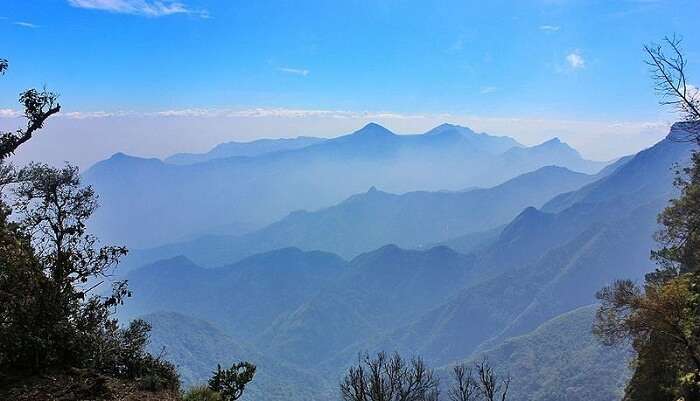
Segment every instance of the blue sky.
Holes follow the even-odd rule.
[[[645,124],[673,119],[658,107],[643,57],[642,46],[672,33],[682,34],[693,77],[700,75],[700,37],[696,23],[700,18],[699,1],[623,0],[588,1],[566,0],[500,1],[332,1],[90,0],[3,0],[0,10],[1,56],[11,60],[11,70],[0,82],[0,109],[16,109],[16,94],[26,88],[46,84],[60,92],[67,113],[147,113],[198,109],[200,118],[203,110],[265,110],[383,112],[399,115],[468,116],[473,119],[526,119],[530,121],[603,121]],[[275,131],[281,136],[303,134],[303,124],[288,132]],[[254,127],[241,134],[230,128],[231,136],[255,136]],[[598,158],[612,156],[598,150],[587,151]],[[329,125],[327,135],[339,134],[340,127]],[[211,144],[206,141],[190,144],[205,147]],[[402,129],[410,131],[412,126],[397,124]],[[419,123],[413,131],[425,128]],[[145,154],[158,154],[152,148]]]

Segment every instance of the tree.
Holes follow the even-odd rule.
[[[651,44],[643,47],[648,56],[646,64],[650,67],[656,90],[660,98],[660,105],[670,106],[678,112],[686,123],[688,135],[685,139],[697,142],[700,140],[700,93],[698,89],[688,84],[686,79],[687,61],[681,48],[682,41],[678,36],[664,38],[661,44]]]
[[[74,368],[85,369],[112,377],[133,379],[146,389],[157,390],[162,388],[177,389],[179,381],[175,366],[146,352],[150,327],[145,321],[135,320],[123,328],[113,316],[116,308],[130,293],[125,282],[115,282],[111,291],[104,295],[95,294],[95,289],[102,284],[127,250],[120,246],[100,246],[96,237],[87,231],[87,222],[97,207],[97,196],[92,188],[81,184],[78,169],[69,165],[59,169],[40,164],[32,164],[16,171],[6,160],[40,128],[49,117],[60,110],[56,94],[45,91],[28,90],[20,96],[28,128],[0,135],[0,377],[37,374],[49,371],[66,371]],[[3,58],[0,62],[0,73],[4,73],[9,65]]]
[[[248,362],[241,362],[233,365],[228,369],[222,369],[221,365],[217,365],[217,369],[208,383],[210,389],[220,394],[223,401],[234,401],[240,398],[243,394],[246,386],[252,381],[256,371],[256,366]]]
[[[58,101],[58,95],[44,88],[43,90],[30,89],[20,94],[19,101],[24,107],[24,116],[27,120],[26,127],[18,129],[14,132],[0,132],[0,160],[3,160],[15,153],[16,149],[29,140],[37,131],[41,129],[48,118],[60,111],[61,107]],[[5,59],[0,59],[0,75],[4,75],[8,68],[10,63]]]
[[[480,393],[484,400],[489,401],[506,401],[511,379],[509,375],[503,378],[499,378],[495,371],[486,358],[483,359],[475,364],[478,380],[477,384]]]
[[[478,395],[479,387],[474,378],[473,375],[472,369],[467,369],[465,364],[459,364],[453,367],[453,378],[454,380],[452,385],[448,391],[448,396],[451,401],[475,401]]]
[[[670,201],[669,205],[659,216],[658,220],[662,227],[655,237],[660,246],[650,254],[658,266],[655,271],[646,275],[644,286],[640,287],[629,280],[619,280],[598,292],[597,297],[601,301],[593,331],[607,344],[630,342],[637,354],[634,373],[625,391],[625,400],[654,400],[667,399],[700,400],[700,156],[696,151],[691,158],[691,165],[679,170],[675,183],[680,192],[679,198]],[[670,105],[682,116],[683,122],[676,126],[678,135],[672,139],[700,143],[700,95],[696,89],[687,84],[685,71],[687,63],[680,46],[680,38],[664,38],[663,44],[645,46],[657,92],[661,95],[661,105]]]
[[[427,367],[421,358],[413,358],[408,362],[397,353],[389,357],[383,352],[379,352],[373,359],[368,355],[359,355],[357,365],[350,368],[340,385],[341,396],[344,401],[437,401],[439,396],[438,386],[439,382],[432,370]]]

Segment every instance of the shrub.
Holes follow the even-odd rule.
[[[219,364],[213,376],[209,381],[209,388],[219,393],[224,401],[234,401],[241,397],[247,384],[253,379],[256,371],[256,366],[248,362],[241,362],[233,365],[228,369],[222,369]]]
[[[182,397],[183,401],[222,401],[221,395],[217,392],[211,389],[205,385],[201,385],[192,387],[185,392]]]

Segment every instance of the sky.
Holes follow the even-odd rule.
[[[10,60],[10,71],[0,79],[0,130],[21,126],[17,96],[23,89],[45,86],[60,93],[64,112],[48,121],[45,130],[18,153],[17,160],[69,161],[85,167],[118,151],[157,158],[179,151],[204,151],[222,141],[305,135],[332,137],[350,132],[373,120],[399,133],[419,133],[443,122],[466,125],[476,130],[512,136],[528,146],[558,136],[591,159],[607,160],[640,150],[663,137],[675,116],[659,106],[644,58],[643,46],[674,34],[684,37],[683,47],[688,59],[690,83],[700,81],[700,1],[629,0],[409,1],[387,0],[364,1],[64,0],[0,0],[0,57]]]

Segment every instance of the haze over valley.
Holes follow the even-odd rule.
[[[697,0],[574,1],[570,0],[403,1],[5,0],[0,7],[0,324],[0,401],[700,401],[700,49]]]

